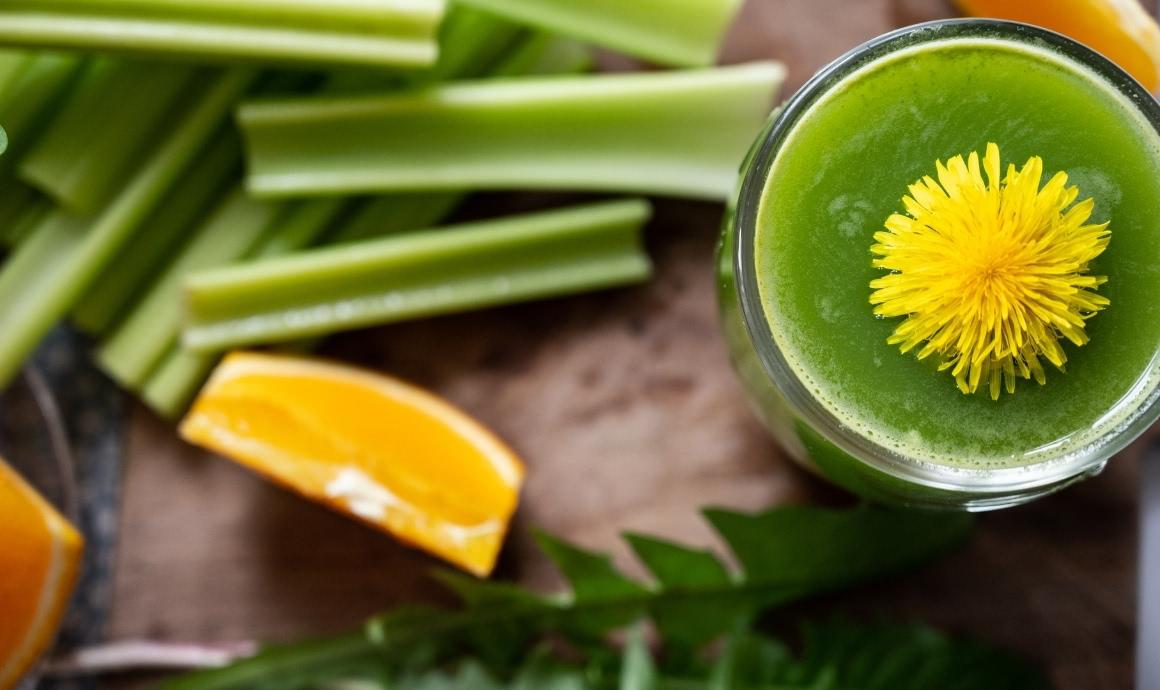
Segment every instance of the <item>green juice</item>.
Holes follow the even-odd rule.
[[[987,473],[1051,462],[1082,452],[1149,414],[1157,392],[1156,357],[1160,342],[1160,138],[1145,109],[1156,107],[1038,39],[1007,40],[1020,32],[1000,26],[973,31],[957,27],[943,39],[897,40],[898,48],[849,68],[783,124],[775,154],[750,166],[750,188],[757,174],[765,179],[753,196],[751,254],[738,272],[751,272],[750,318],[766,320],[748,338],[768,338],[805,403],[788,402],[784,389],[756,394],[778,435],[795,430],[790,446],[803,447],[828,474],[882,476],[881,470],[847,466],[865,462],[831,436],[837,434],[877,447],[894,467],[911,464],[937,476],[940,467],[987,483]],[[1096,206],[1090,222],[1110,221],[1111,245],[1091,266],[1091,274],[1109,277],[1099,291],[1111,304],[1086,323],[1091,342],[1081,348],[1066,342],[1066,373],[1045,363],[1047,385],[1020,379],[1014,395],[962,394],[949,373],[937,371],[938,356],[921,361],[886,341],[901,320],[874,316],[869,282],[885,273],[871,265],[873,237],[892,213],[903,211],[901,199],[915,180],[935,173],[935,161],[983,151],[989,141],[998,144],[1006,165],[1022,166],[1032,155],[1044,159],[1044,183],[1059,170]],[[729,326],[732,308],[725,303],[726,325],[743,378],[760,376],[738,330]],[[828,435],[801,412],[802,404],[829,418],[837,432]],[[918,496],[935,484],[955,494],[954,479],[917,480]],[[731,299],[732,267],[724,267],[723,303]],[[887,467],[890,483],[908,485]]]

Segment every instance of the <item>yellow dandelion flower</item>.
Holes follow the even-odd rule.
[[[981,164],[977,153],[936,162],[938,181],[927,175],[912,185],[902,200],[906,214],[892,214],[875,237],[873,265],[891,273],[870,282],[875,315],[905,318],[887,341],[905,353],[918,348],[917,358],[940,357],[940,371],[949,369],[963,393],[975,393],[981,384],[989,385],[990,397],[998,399],[1002,387],[1013,394],[1017,377],[1046,383],[1041,357],[1062,371],[1067,358],[1060,339],[1065,338],[1080,347],[1088,341],[1084,322],[1110,303],[1095,291],[1107,278],[1089,275],[1089,263],[1105,250],[1111,237],[1106,224],[1087,224],[1095,204],[1091,198],[1075,203],[1080,190],[1067,186],[1068,174],[1059,172],[1040,188],[1044,165],[1040,157],[1032,157],[1020,169],[1011,164],[1001,180],[999,146],[989,143]]]

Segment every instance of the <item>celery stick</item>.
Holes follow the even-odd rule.
[[[201,268],[219,266],[238,260],[255,247],[279,211],[278,205],[251,200],[239,189],[230,193],[199,229],[191,241],[151,287],[140,303],[103,343],[96,353],[97,362],[105,372],[128,389],[140,386],[166,353],[179,332],[180,320],[179,300],[182,282],[187,274]]]
[[[204,354],[194,353],[174,345],[140,391],[140,396],[143,402],[162,418],[173,420],[179,417],[184,413],[204,382],[209,376],[220,359],[219,354]]]
[[[92,64],[74,93],[35,147],[26,154],[19,168],[22,179],[39,188],[71,211],[78,213],[91,213],[100,207],[121,187],[147,152],[149,143],[163,130],[170,115],[196,77],[205,75],[192,67],[101,58]]]
[[[6,171],[14,166],[21,156],[36,142],[47,122],[51,120],[50,114],[63,98],[82,70],[83,62],[75,57],[50,54],[26,54],[22,69],[6,81],[0,93],[0,121],[8,133],[14,149],[0,161],[0,170]]]
[[[273,62],[400,67],[420,67],[434,64],[438,52],[434,36],[444,11],[443,0],[91,0],[5,0],[0,5],[0,45],[53,47],[91,51],[110,51],[209,60],[255,60]]]
[[[493,12],[509,19],[551,32],[574,37],[664,64],[689,67],[706,66],[713,63],[725,34],[742,4],[741,0],[458,0],[465,5]]]
[[[17,81],[31,63],[34,57],[32,53],[10,50],[0,50],[0,98],[6,97],[8,91]]]
[[[169,192],[148,219],[142,223],[143,230],[130,251],[122,252],[118,258],[116,270],[108,273],[86,294],[73,313],[73,321],[83,331],[92,335],[104,334],[147,289],[150,283],[185,242],[210,205],[224,192],[241,168],[240,146],[232,127],[224,127],[216,134],[208,148]]]
[[[314,244],[320,237],[325,244],[337,244],[404,232],[437,225],[461,202],[463,195],[454,192],[370,198],[357,203],[353,211],[347,212],[352,204],[340,203],[338,198],[316,200],[291,206],[280,220],[278,228],[255,253],[256,258],[271,257]],[[219,359],[218,354],[198,354],[174,345],[138,391],[143,401],[163,418],[174,418],[183,413]],[[587,69],[591,61],[590,52],[570,40],[536,35],[522,36],[488,72],[511,74],[565,73]],[[507,32],[502,23],[483,32],[459,34],[456,51],[440,53],[454,60],[456,55],[486,55],[497,41],[504,41]],[[479,62],[465,60],[453,71],[449,62],[442,66],[451,73],[463,69],[463,76],[476,73],[471,68]],[[338,228],[329,234],[324,234],[333,212]],[[484,29],[486,17],[476,17],[470,20],[475,27]],[[444,43],[451,41],[455,33],[450,29],[443,32]],[[467,11],[467,15],[485,14]],[[469,44],[486,44],[474,48]]]
[[[43,195],[30,187],[4,173],[0,173],[0,244],[11,248],[15,243],[13,238],[16,231],[16,226],[25,216],[26,210],[43,199]]]
[[[14,248],[26,239],[53,210],[51,203],[34,193],[25,198],[20,208],[4,209],[4,212],[10,214],[4,218],[3,225],[0,225],[0,246],[10,249]]]
[[[492,14],[456,4],[448,13],[440,32],[440,55],[437,63],[426,77],[430,80],[441,81],[455,79],[471,79],[489,75],[495,64],[504,58],[529,33],[524,29]]]
[[[650,272],[649,260],[640,248],[640,230],[651,213],[646,201],[619,201],[469,224],[338,247],[313,250],[291,256],[195,274],[186,281],[186,347],[196,351],[218,351],[240,346],[284,342],[367,326],[628,284],[646,279]]]
[[[138,227],[211,136],[224,121],[234,103],[253,80],[253,71],[238,70],[222,73],[207,84],[200,100],[178,118],[170,134],[158,147],[123,190],[96,218],[86,219],[58,211],[50,215],[17,250],[0,272],[0,357],[0,389],[18,372],[25,358],[59,319],[65,316],[101,276]]]
[[[499,61],[490,76],[497,77],[544,75],[577,74],[589,71],[594,65],[595,60],[591,51],[583,45],[574,41],[545,34],[535,34]]]
[[[327,244],[343,244],[366,240],[437,225],[461,204],[466,195],[451,193],[429,193],[375,197],[365,200],[352,214],[348,221],[327,238]]]
[[[365,202],[352,216],[346,224],[327,240],[331,244],[353,242],[437,225],[461,204],[466,194],[453,192],[425,193],[373,197]],[[536,34],[523,38],[500,59],[496,61],[486,76],[492,77],[505,76],[567,74],[581,73],[590,69],[593,63],[593,56],[587,48],[573,41],[544,34]]]
[[[521,78],[454,84],[404,94],[269,101],[242,105],[240,119],[249,154],[249,189],[262,196],[277,196],[515,188],[626,191],[725,200],[732,191],[740,162],[765,121],[785,69],[778,63],[755,63],[749,65],[689,72]]]
[[[335,220],[346,211],[349,204],[348,200],[339,198],[330,198],[304,201],[284,205],[273,229],[253,253],[253,257],[260,258],[278,256],[296,251],[312,245],[325,234]]]

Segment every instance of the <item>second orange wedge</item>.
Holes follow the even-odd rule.
[[[309,498],[357,518],[483,577],[492,571],[517,503],[525,469],[512,451],[483,426],[442,399],[401,381],[358,369],[306,358],[249,353],[230,354],[214,373],[181,426],[182,438],[232,459]]]

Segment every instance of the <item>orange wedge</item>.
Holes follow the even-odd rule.
[[[958,0],[960,6],[966,13],[976,16],[1014,20],[1037,25],[1066,35],[1091,47],[1104,55],[1130,73],[1154,94],[1160,86],[1160,29],[1155,20],[1137,0]]]
[[[491,574],[517,503],[525,468],[512,451],[483,426],[444,400],[401,381],[349,367],[305,358],[234,352],[219,365],[181,426],[181,435],[190,442],[215,451],[307,497],[367,523],[480,576]]]
[[[0,459],[0,690],[13,688],[45,651],[53,640],[65,611],[78,574],[83,545],[82,539],[76,530]]]

